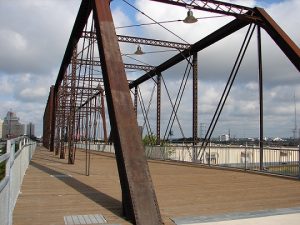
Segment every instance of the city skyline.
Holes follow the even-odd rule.
[[[20,136],[27,135],[31,137],[35,137],[35,124],[31,122],[27,123],[22,123],[21,118],[17,117],[17,113],[11,110],[7,112],[5,117],[0,118],[0,128],[1,130],[0,135],[1,133],[0,138],[6,139],[7,138],[14,138]]]

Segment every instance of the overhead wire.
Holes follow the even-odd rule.
[[[170,33],[175,36],[182,41],[188,44],[191,44],[185,40],[181,37],[172,31],[161,24],[157,21],[155,20],[151,17],[133,5],[126,0],[121,0],[133,8],[137,11],[142,14],[146,17],[151,20],[155,23],[160,26],[164,29]]]
[[[160,21],[159,20],[156,24],[156,22],[146,23],[135,24],[122,26],[115,27],[115,29],[121,29],[135,27],[147,26],[152,25],[156,25],[157,23],[162,24],[167,23],[182,22],[185,20],[181,19],[177,19],[177,20]],[[217,16],[213,16],[199,17],[195,18],[198,20],[214,18],[227,17],[229,16],[227,15],[219,15]]]

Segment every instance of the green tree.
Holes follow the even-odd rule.
[[[142,143],[146,146],[151,146],[156,145],[157,139],[156,135],[150,134],[152,135],[145,135],[145,136],[142,141],[144,142]]]

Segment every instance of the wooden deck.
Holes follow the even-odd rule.
[[[65,160],[61,160],[42,147],[38,147],[33,159],[26,173],[18,200],[14,211],[13,220],[13,225],[64,225],[64,216],[75,215],[102,214],[110,224],[131,224],[121,217],[121,193],[115,159],[113,155],[98,152],[91,155],[91,165],[90,176],[85,176],[85,152],[77,151],[75,165],[68,165]],[[260,175],[192,166],[176,163],[150,161],[149,165],[161,212],[165,224],[172,224],[170,217],[209,215],[236,212],[254,211],[268,209],[296,207],[300,206],[300,181]]]

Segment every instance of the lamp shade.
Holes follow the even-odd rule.
[[[182,21],[185,23],[193,23],[197,22],[197,20],[193,15],[193,13],[190,8],[187,13],[187,17]]]

